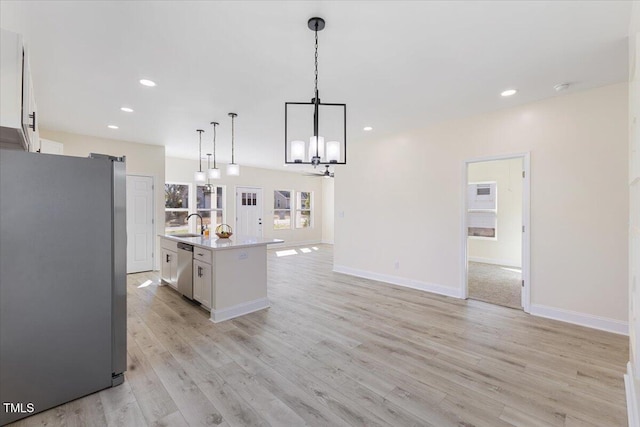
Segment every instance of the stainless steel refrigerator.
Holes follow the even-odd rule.
[[[126,177],[124,158],[92,154],[87,158],[52,155],[0,149],[0,405],[0,426],[123,382],[126,363]]]

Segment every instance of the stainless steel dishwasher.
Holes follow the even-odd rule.
[[[189,299],[193,299],[193,245],[177,242],[178,256],[177,285],[179,292]]]

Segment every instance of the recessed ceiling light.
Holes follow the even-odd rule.
[[[121,111],[127,112],[130,113],[134,111],[132,108],[126,107],[121,107]]]
[[[370,126],[366,126],[362,129],[365,131],[372,131],[373,129],[374,128]]]
[[[502,92],[501,91],[501,96],[504,97],[508,97],[513,95],[517,93],[517,90],[515,89],[509,89]]]
[[[558,84],[553,87],[555,91],[560,92],[568,89],[570,85],[569,83],[562,83]]]
[[[156,83],[150,80],[146,79],[142,79],[138,81],[143,85],[145,86],[152,87],[156,86]]]
[[[108,125],[107,127],[111,129],[118,129],[119,127],[115,125]]]

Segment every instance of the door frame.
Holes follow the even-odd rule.
[[[152,206],[151,213],[152,235],[151,255],[152,263],[152,267],[150,271],[154,271],[160,266],[156,266],[156,261],[160,257],[156,257],[156,253],[157,249],[155,235],[156,237],[156,212],[155,197],[156,199],[155,190],[155,176],[150,175],[134,174],[126,174],[125,179],[125,188],[126,186],[126,177],[133,176],[138,177],[151,178],[151,200]],[[127,264],[128,262],[128,253],[127,255]]]
[[[240,200],[239,189],[244,189],[259,190],[261,194],[261,216],[262,220],[261,235],[257,237],[264,237],[264,214],[265,210],[264,199],[264,187],[255,186],[239,185],[234,188],[235,193],[234,212],[235,221],[234,222],[234,230],[239,230],[238,225],[238,204]]]
[[[530,185],[531,181],[530,162],[530,152],[521,152],[512,154],[491,156],[468,159],[463,162],[462,181],[462,202],[461,225],[461,267],[462,299],[468,299],[468,247],[467,224],[467,196],[468,168],[469,164],[482,162],[520,158],[523,160],[523,167],[524,175],[522,183],[522,222],[524,229],[522,235],[522,278],[524,282],[522,289],[522,307],[524,312],[530,313],[531,280],[530,273]]]

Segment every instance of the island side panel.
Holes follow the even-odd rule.
[[[218,322],[232,318],[265,308],[269,306],[267,295],[267,266],[266,245],[215,251],[214,256],[215,261],[211,321]]]

